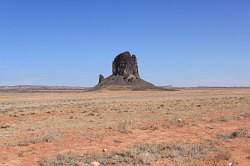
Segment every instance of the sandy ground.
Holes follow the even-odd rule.
[[[11,92],[0,92],[0,166],[7,166],[65,165],[91,165],[91,160],[95,161],[99,158],[92,157],[97,155],[101,156],[110,155],[135,148],[135,146],[148,144],[152,145],[167,144],[172,155],[166,155],[166,151],[161,150],[151,153],[152,149],[147,151],[146,155],[136,164],[139,152],[132,158],[135,163],[128,163],[124,165],[220,165],[231,166],[235,165],[244,166],[250,166],[250,89],[238,88],[222,89],[182,89],[178,91],[111,91],[83,92],[79,91],[71,92],[27,92],[23,93]],[[198,151],[193,148],[187,152],[187,145],[202,145]],[[77,158],[86,154],[94,154],[85,160]],[[110,165],[122,165],[120,159],[115,161]],[[173,152],[170,145],[181,145]],[[58,155],[64,156],[60,164]],[[69,162],[65,156],[72,155]],[[96,161],[103,165],[103,161]]]

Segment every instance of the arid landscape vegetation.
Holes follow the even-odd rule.
[[[95,91],[73,90],[65,91],[61,90],[55,91],[51,90],[43,91],[0,91],[0,166],[6,166],[18,165],[23,166],[68,166],[109,165],[155,165],[178,166],[198,166],[202,165],[211,166],[250,166],[250,88],[187,88],[174,91],[115,91],[101,90]]]

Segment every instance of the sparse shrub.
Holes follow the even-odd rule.
[[[154,166],[156,162],[160,160],[167,159],[173,162],[177,166],[198,166],[202,163],[214,163],[215,166],[219,162],[223,160],[229,160],[231,156],[230,157],[230,153],[226,152],[220,151],[213,146],[205,144],[190,144],[181,143],[177,144],[148,144],[138,145],[130,149],[119,152],[113,152],[109,154],[105,153],[106,154],[87,154],[79,156],[80,155],[65,154],[67,155],[58,155],[55,159],[49,160],[45,160],[41,162],[41,166],[56,166],[58,165],[63,166],[83,164],[88,165],[94,161],[98,161],[101,165],[110,166],[108,165],[130,166],[134,165],[139,166],[150,165]],[[214,154],[219,153],[216,155]]]
[[[131,128],[133,128],[133,124],[132,120],[128,121],[127,120],[120,122],[117,127],[117,130],[122,133],[127,134],[129,133]]]
[[[4,125],[0,125],[0,129],[6,129],[12,127],[10,125],[6,124]]]
[[[249,135],[248,130],[246,129],[240,129],[236,131],[235,131],[228,135],[221,135],[223,134],[218,135],[218,138],[221,138],[226,140],[229,139],[233,139],[241,137],[248,137]]]
[[[60,133],[48,133],[48,134],[41,136],[43,135],[39,135],[34,137],[33,138],[21,141],[16,144],[18,146],[29,146],[31,144],[47,143],[51,142],[56,139],[62,136]]]

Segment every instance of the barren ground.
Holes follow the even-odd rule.
[[[32,166],[39,165],[44,166],[91,165],[95,161],[103,165],[143,165],[198,166],[202,165],[211,166],[231,166],[235,165],[244,166],[250,166],[250,89],[238,88],[222,89],[182,89],[178,91],[110,91],[84,92],[78,91],[72,92],[27,92],[23,93],[13,92],[0,92],[0,166]]]

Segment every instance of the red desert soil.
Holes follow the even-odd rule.
[[[74,92],[38,92],[34,93],[0,92],[0,165],[7,166],[32,166],[37,165],[45,160],[53,160],[57,155],[70,153],[80,155],[88,153],[96,153],[100,154],[113,152],[117,152],[142,144],[174,144],[183,143],[196,144],[212,142],[216,147],[230,154],[229,157],[221,160],[217,163],[211,163],[211,165],[229,165],[250,166],[250,89],[244,88],[222,89],[182,89],[178,91],[146,91],[142,92],[120,91]],[[178,165],[169,159],[156,161],[155,165]],[[105,148],[107,152],[102,152]]]

